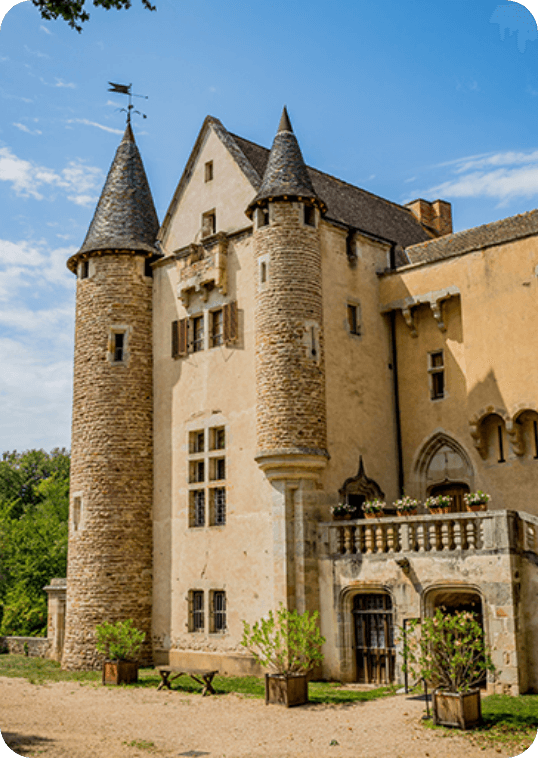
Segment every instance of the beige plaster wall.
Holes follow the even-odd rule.
[[[534,239],[530,238],[471,253],[440,262],[411,267],[383,277],[379,283],[382,308],[397,308],[398,353],[406,486],[417,496],[425,495],[416,470],[417,460],[422,448],[437,430],[453,437],[465,450],[472,464],[473,473],[471,487],[484,489],[492,495],[491,507],[522,509],[537,514],[538,510],[535,494],[538,483],[538,463],[529,444],[524,455],[518,455],[505,436],[505,463],[499,463],[493,449],[485,460],[475,448],[469,422],[485,414],[488,408],[499,410],[510,423],[523,408],[538,408],[538,354],[529,347],[538,328],[537,287],[538,248]],[[448,287],[457,288],[459,295],[442,302],[441,311],[446,331],[439,329],[428,303],[411,309],[418,337],[413,337],[401,314],[402,305],[411,298],[425,298]],[[428,372],[428,352],[444,349],[446,370],[446,397],[441,400],[430,400]]]
[[[215,209],[217,231],[231,232],[249,226],[250,222],[245,214],[245,209],[256,193],[254,189],[215,132],[210,126],[193,166],[191,177],[179,200],[178,207],[170,222],[163,244],[166,252],[172,252],[193,242],[199,242],[201,237],[202,214]],[[213,181],[205,182],[205,163],[209,161],[213,161]]]
[[[390,502],[397,497],[397,477],[392,379],[390,349],[390,336],[386,319],[379,313],[379,278],[375,272],[387,266],[388,247],[359,236],[356,244],[357,258],[355,264],[351,265],[346,254],[346,232],[326,223],[321,224],[326,380],[327,423],[329,462],[322,478],[326,499],[325,517],[329,516],[328,505],[338,502],[338,492],[346,479],[357,475],[359,456],[363,456],[366,475],[376,481]],[[347,319],[347,303],[361,305],[361,336],[350,334]]]

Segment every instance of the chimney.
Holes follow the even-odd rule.
[[[421,224],[427,233],[434,237],[439,237],[453,233],[452,222],[452,212],[450,203],[440,199],[430,202],[423,199],[418,199],[405,205],[409,209]]]

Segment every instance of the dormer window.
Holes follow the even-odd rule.
[[[205,181],[206,183],[212,181],[214,176],[213,171],[213,161],[209,161],[205,163]]]

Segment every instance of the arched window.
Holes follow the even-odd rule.
[[[493,413],[485,417],[481,423],[481,432],[485,445],[485,457],[488,461],[502,463],[506,462],[508,449],[508,442],[505,421],[499,414]]]

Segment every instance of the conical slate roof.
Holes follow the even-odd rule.
[[[88,232],[79,253],[108,249],[121,249],[156,253],[155,242],[159,228],[159,224],[149,185],[136,142],[129,122],[110,169]]]
[[[281,198],[310,200],[318,205],[324,211],[325,205],[316,194],[313,187],[297,140],[290,122],[286,107],[284,107],[276,136],[273,143],[261,185],[256,196],[247,209],[247,214],[251,215],[254,207],[270,200]]]

